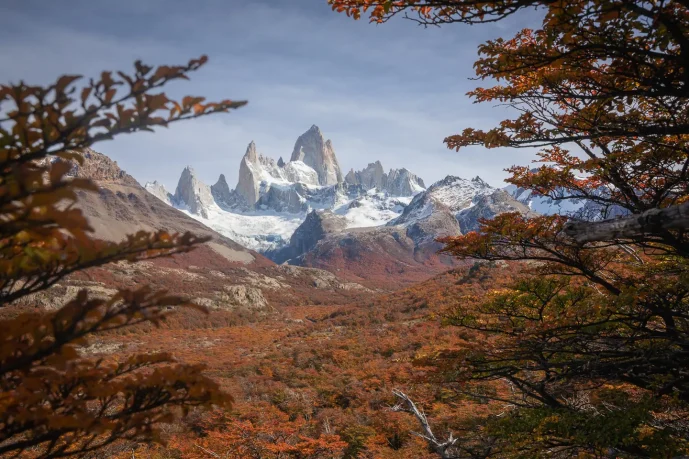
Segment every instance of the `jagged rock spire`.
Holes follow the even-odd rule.
[[[259,163],[259,159],[255,143],[251,141],[248,146],[244,156],[241,160],[236,191],[243,199],[247,205],[252,206],[258,201],[259,197],[260,180],[258,168],[260,167]]]
[[[256,147],[255,142],[252,140],[247,147],[244,157],[248,159],[248,161],[255,163],[258,162],[258,155]]]
[[[210,188],[196,177],[196,174],[191,166],[187,166],[183,171],[181,175],[175,192],[174,199],[177,203],[184,203],[188,207],[190,212],[201,216],[208,219],[208,210],[214,203]]]
[[[210,187],[213,198],[219,203],[226,205],[230,204],[231,198],[231,193],[224,174],[220,174],[218,181]]]
[[[301,161],[312,168],[317,172],[320,185],[333,185],[343,182],[343,176],[333,148],[330,140],[325,140],[319,128],[315,124],[312,127],[298,138],[291,157],[291,161]]]

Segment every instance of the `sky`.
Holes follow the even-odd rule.
[[[157,180],[173,192],[183,168],[189,164],[206,184],[213,184],[223,172],[231,186],[236,184],[239,164],[249,142],[255,140],[259,154],[288,160],[298,136],[316,124],[332,143],[344,173],[380,159],[385,169],[405,167],[420,176],[428,185],[449,175],[471,178],[478,176],[498,187],[507,174],[503,169],[514,164],[528,164],[534,157],[534,151],[475,147],[457,152],[446,149],[443,139],[468,127],[489,128],[510,115],[506,108],[490,104],[474,104],[466,94],[471,88],[491,83],[472,80],[478,45],[489,39],[512,36],[518,29],[535,25],[535,15],[528,14],[495,24],[470,26],[461,24],[425,28],[400,18],[378,26],[333,12],[325,0],[129,0],[107,1],[79,0],[3,0],[0,4],[0,81],[6,83],[48,84],[64,73],[97,76],[104,70],[129,70],[137,58],[150,65],[177,65],[206,53],[210,61],[187,81],[173,82],[166,91],[169,96],[198,95],[211,100],[249,100],[248,105],[236,111],[170,125],[153,133],[134,133],[94,145],[94,149],[108,155],[141,183]]]

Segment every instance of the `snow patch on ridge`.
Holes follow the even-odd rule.
[[[386,193],[370,190],[365,196],[346,202],[334,208],[336,214],[344,216],[347,222],[347,228],[381,226],[400,215],[404,209],[411,201],[413,197],[393,197]]]

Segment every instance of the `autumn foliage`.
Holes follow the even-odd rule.
[[[92,181],[69,176],[74,163],[82,160],[78,149],[115,136],[238,108],[246,102],[204,103],[204,98],[188,97],[177,103],[156,90],[174,80],[185,79],[207,61],[204,56],[181,66],[152,68],[136,61],[133,74],[104,72],[99,77],[79,86],[80,76],[63,76],[47,87],[18,84],[0,86],[0,220],[0,307],[6,308],[18,300],[30,305],[32,295],[45,290],[70,274],[115,261],[138,261],[187,251],[205,240],[189,234],[138,233],[117,244],[94,240],[87,219],[74,205],[79,190],[97,191]],[[148,441],[158,439],[159,426],[195,406],[228,405],[230,399],[220,391],[217,384],[201,373],[202,366],[179,364],[167,353],[151,353],[107,359],[90,357],[84,350],[90,337],[143,323],[160,324],[169,306],[192,306],[185,299],[143,286],[135,290],[123,289],[108,299],[93,298],[85,289],[63,306],[56,303],[51,313],[24,306],[18,315],[7,314],[0,322],[0,457],[58,457],[88,454],[119,440]]]
[[[421,360],[437,369],[437,380],[461,392],[483,397],[504,408],[499,415],[478,420],[483,432],[468,439],[478,447],[470,453],[457,448],[452,457],[673,457],[687,454],[689,447],[686,349],[689,341],[686,229],[656,230],[599,242],[578,243],[564,231],[569,220],[590,221],[635,214],[684,203],[689,193],[689,93],[687,87],[689,40],[689,5],[682,1],[596,1],[330,0],[333,9],[357,18],[367,13],[373,22],[385,22],[398,14],[426,25],[495,22],[524,10],[535,10],[543,22],[537,30],[524,29],[511,39],[499,38],[481,45],[475,67],[478,78],[491,84],[468,93],[477,102],[502,103],[510,108],[512,116],[489,130],[466,129],[444,139],[449,148],[460,150],[466,146],[538,148],[538,167],[512,166],[510,182],[538,197],[582,203],[579,211],[570,215],[527,217],[508,213],[484,222],[480,232],[444,240],[447,254],[495,262],[524,262],[523,275],[517,281],[491,293],[479,303],[458,301],[446,318],[446,323],[480,335],[480,345],[443,350]]]
[[[513,166],[509,181],[536,197],[581,203],[580,211],[567,215],[526,217],[512,212],[483,222],[481,231],[445,239],[445,253],[468,260],[467,265],[390,295],[365,297],[346,307],[324,303],[283,305],[273,315],[205,314],[187,303],[175,320],[167,320],[167,306],[186,304],[185,299],[152,289],[118,285],[118,293],[104,300],[82,292],[61,308],[46,312],[23,306],[19,314],[3,314],[0,347],[0,455],[114,457],[342,458],[675,457],[689,454],[689,284],[687,231],[680,229],[642,233],[623,239],[578,243],[566,232],[567,224],[635,214],[684,203],[689,190],[689,79],[689,5],[684,1],[406,0],[328,0],[334,10],[380,23],[401,15],[425,25],[495,22],[530,9],[543,19],[539,28],[482,44],[475,67],[479,79],[491,85],[468,93],[477,102],[507,104],[510,117],[485,131],[468,128],[444,139],[449,148],[539,148],[537,167]],[[73,207],[77,190],[95,190],[93,183],[70,176],[70,161],[80,161],[78,149],[114,136],[237,108],[242,102],[207,103],[191,96],[176,103],[153,91],[203,65],[204,58],[184,66],[153,69],[137,62],[133,75],[106,73],[78,88],[76,77],[63,77],[47,88],[19,84],[0,87],[2,151],[0,157],[0,303],[7,312],[17,300],[30,304],[32,295],[87,269],[105,279],[110,273],[104,263],[147,259],[185,252],[205,240],[189,235],[139,233],[118,244],[92,240],[86,218]],[[416,418],[403,410],[395,393],[408,395],[446,447],[436,448]],[[114,353],[90,349],[89,344],[127,348]]]

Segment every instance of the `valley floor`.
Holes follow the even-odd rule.
[[[206,364],[209,372],[235,400],[232,412],[194,413],[185,424],[170,426],[166,447],[121,445],[111,451],[113,457],[204,458],[319,458],[338,457],[415,458],[432,457],[421,439],[410,433],[419,429],[413,416],[390,410],[395,403],[391,390],[400,389],[409,394],[428,414],[438,432],[467,429],[458,413],[487,413],[495,408],[460,395],[448,384],[439,384],[433,368],[418,365],[419,359],[445,349],[475,345],[470,335],[459,335],[457,329],[441,326],[441,315],[460,301],[469,301],[482,296],[510,277],[513,268],[484,267],[456,269],[414,286],[391,294],[372,294],[349,305],[288,305],[273,314],[253,316],[217,311],[205,316],[189,311],[176,312],[162,329],[131,330],[128,334],[108,336],[89,351],[98,354],[161,351],[171,351],[183,362]]]

